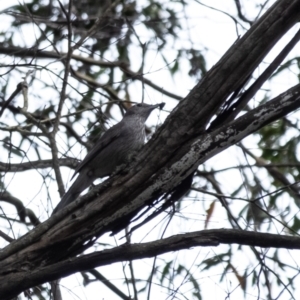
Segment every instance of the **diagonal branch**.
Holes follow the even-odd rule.
[[[161,93],[171,98],[178,100],[182,100],[183,98],[171,92],[166,90],[161,86],[156,84],[150,80],[146,78],[144,78],[143,74],[138,73],[131,70],[126,62],[118,61],[107,61],[91,58],[93,57],[86,57],[72,53],[71,58],[79,62],[81,62],[87,65],[98,66],[105,68],[114,68],[119,67],[127,76],[133,80],[138,80],[142,81],[149,86]],[[21,47],[9,46],[11,47],[4,47],[0,45],[0,53],[5,54],[12,55],[24,58],[25,57],[52,59],[63,60],[63,58],[67,56],[67,54],[63,52],[59,54],[55,52],[51,51],[47,51],[34,48],[25,49]],[[99,86],[104,87],[98,83],[98,84]]]
[[[224,126],[212,133],[204,135],[191,143],[187,148],[184,155],[169,167],[161,169],[155,176],[149,177],[149,167],[145,167],[141,161],[136,161],[125,175],[112,177],[85,196],[71,204],[22,238],[0,252],[0,261],[26,247],[30,247],[35,241],[40,240],[34,247],[43,248],[48,239],[52,241],[46,252],[52,251],[65,245],[65,253],[55,253],[67,258],[76,249],[84,249],[83,243],[108,231],[114,230],[116,224],[127,224],[133,215],[148,204],[155,194],[155,198],[178,185],[183,178],[195,170],[197,166],[267,124],[300,107],[300,84],[293,88],[274,99],[232,122],[229,126]],[[86,203],[86,209],[80,212],[80,218],[74,223],[73,218],[76,218],[75,210],[82,206]],[[6,265],[4,261],[0,265],[0,269]],[[152,158],[145,163],[150,166]],[[38,259],[44,259],[41,253]],[[65,217],[71,214],[71,219]],[[53,259],[57,259],[57,256],[53,255]],[[102,198],[100,202],[96,199]]]

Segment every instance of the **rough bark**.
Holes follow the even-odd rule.
[[[97,251],[91,254],[69,259],[65,262],[61,262],[48,266],[42,266],[30,272],[30,276],[25,272],[20,272],[12,279],[17,283],[20,290],[24,290],[28,285],[28,280],[33,285],[38,283],[40,284],[46,281],[50,281],[56,278],[70,275],[76,272],[86,271],[90,268],[98,267],[119,262],[147,258],[173,251],[177,251],[194,247],[215,247],[221,244],[235,244],[268,248],[272,247],[276,248],[295,249],[300,249],[300,238],[291,236],[282,236],[275,234],[261,233],[230,229],[213,229],[181,234],[152,242],[137,244],[125,244],[115,248],[101,251]],[[10,285],[10,281],[6,281],[1,284],[2,289],[9,289]]]

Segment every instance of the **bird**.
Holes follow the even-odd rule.
[[[115,171],[117,167],[127,162],[131,155],[140,149],[144,145],[145,139],[145,123],[152,111],[157,108],[162,109],[166,103],[162,103],[154,105],[150,105],[145,103],[140,103],[129,108],[121,121],[106,131],[98,140],[82,161],[78,165],[75,170],[71,180],[78,174],[78,176],[67,192],[63,196],[58,204],[53,211],[53,214],[62,209],[77,199],[80,194],[87,188],[98,178],[109,176]]]

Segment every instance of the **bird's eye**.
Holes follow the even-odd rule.
[[[142,104],[137,104],[137,107],[142,107]]]

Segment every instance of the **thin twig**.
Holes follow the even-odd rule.
[[[72,43],[72,28],[71,21],[72,4],[72,0],[69,1],[68,14],[65,10],[63,6],[59,0],[59,3],[64,13],[68,23],[68,50],[67,55],[64,61],[65,63],[65,69],[63,81],[63,84],[60,95],[60,99],[56,114],[56,119],[53,126],[53,129],[49,136],[49,140],[50,142],[53,162],[53,166],[60,196],[61,197],[64,195],[65,191],[61,173],[60,171],[58,159],[58,150],[55,137],[58,130],[59,125],[63,106],[66,96],[66,91],[70,69],[70,64],[71,56],[73,51],[71,43]]]
[[[119,289],[114,285],[110,282],[112,281],[110,280],[105,277],[98,271],[94,269],[86,271],[90,273],[96,278],[96,279],[100,281],[107,287],[122,299],[125,300],[132,300],[132,298],[126,295]]]
[[[0,231],[0,237],[1,237],[6,240],[6,241],[10,243],[11,242],[15,240],[15,239],[12,238],[6,234],[1,230]]]
[[[28,108],[28,85],[27,80],[28,76],[34,72],[33,70],[29,70],[26,74],[22,83],[22,91],[24,102],[23,109],[22,107],[23,111],[27,112]]]
[[[0,117],[1,117],[4,111],[9,105],[10,103],[22,89],[22,82],[18,84],[15,90],[11,95],[5,102],[4,100],[4,105],[3,103],[2,108],[0,112]]]
[[[131,281],[134,293],[134,300],[138,300],[138,294],[136,286],[136,282],[134,273],[133,264],[131,260],[127,263],[129,263],[129,268],[131,276]],[[126,236],[126,240],[127,244],[130,244],[131,242],[131,235],[128,231],[128,227],[127,226],[125,230]]]

